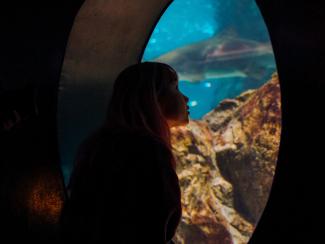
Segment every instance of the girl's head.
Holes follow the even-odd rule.
[[[121,128],[132,131],[142,131],[147,132],[162,139],[170,145],[170,128],[176,126],[185,125],[189,122],[188,117],[188,105],[187,107],[188,98],[181,93],[178,89],[178,77],[176,71],[167,64],[155,62],[145,62],[132,65],[124,69],[118,76],[114,84],[112,97],[108,108],[106,126],[113,128]]]

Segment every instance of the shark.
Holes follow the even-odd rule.
[[[272,73],[276,70],[273,50],[270,42],[262,42],[238,37],[236,34],[226,32],[201,41],[177,48],[155,58],[153,61],[166,63],[173,67],[177,72],[180,80],[196,83],[203,80],[212,79],[228,78],[237,77],[248,78],[253,81],[259,81],[264,78],[267,74]]]

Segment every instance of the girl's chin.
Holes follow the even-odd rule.
[[[188,124],[189,124],[189,117],[186,117],[186,118],[182,125],[185,126]]]

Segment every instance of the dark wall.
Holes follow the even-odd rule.
[[[66,45],[73,20],[83,0],[69,1],[41,1],[44,2],[28,1],[2,6],[0,11],[0,27],[1,31],[0,46],[0,144],[1,148],[0,161],[0,198],[1,243],[32,242],[48,242],[55,233],[59,210],[64,200],[65,195],[59,162],[57,142],[56,114],[57,108],[57,89]]]
[[[324,79],[325,55],[324,48],[325,38],[325,9],[320,5],[321,1],[308,1],[256,0],[268,27],[276,59],[282,94],[282,112],[283,122],[279,158],[273,185],[269,201],[250,243],[316,243],[320,227],[317,223],[318,215],[323,211],[321,205],[321,171],[322,154],[324,143],[318,143],[319,139],[324,137],[324,121],[322,113],[324,104],[321,100],[323,96],[325,85]]]

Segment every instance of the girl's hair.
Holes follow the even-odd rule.
[[[178,77],[176,72],[173,68],[166,64],[157,62],[144,62],[132,65],[124,69],[118,76],[114,84],[112,96],[107,111],[104,127],[119,130],[134,132],[139,132],[151,135],[166,146],[171,156],[171,163],[174,169],[176,166],[172,151],[170,129],[160,107],[159,102],[162,95],[169,84],[177,81]]]

